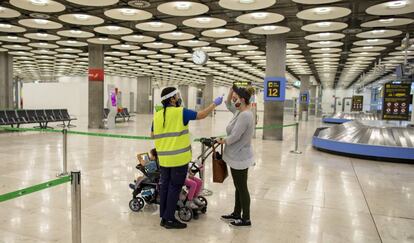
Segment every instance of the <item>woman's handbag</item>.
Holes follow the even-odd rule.
[[[213,158],[212,156],[213,162],[213,182],[216,183],[223,183],[226,178],[227,178],[228,174],[228,169],[226,164],[222,158],[223,150],[223,145],[220,145],[221,149],[221,153],[217,151],[216,152],[216,147],[213,146]]]

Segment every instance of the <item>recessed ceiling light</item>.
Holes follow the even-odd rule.
[[[405,7],[407,5],[407,1],[403,0],[405,1],[394,1],[387,3],[388,8],[395,9],[397,9]]]
[[[315,10],[316,14],[321,15],[327,14],[332,11],[331,10],[330,8],[322,7],[320,8],[316,8]]]
[[[42,6],[46,6],[48,2],[48,0],[30,0],[30,1],[33,5]]]
[[[329,22],[318,22],[320,23],[315,23],[320,27],[327,27],[331,26],[331,23]]]
[[[365,41],[373,43],[373,42],[377,42],[380,40],[376,39],[368,39]]]
[[[223,33],[227,31],[226,29],[214,29],[213,31],[217,33]]]
[[[84,14],[74,14],[74,17],[79,20],[83,20],[82,21],[86,20],[91,16]]]
[[[325,45],[327,45],[331,43],[331,41],[321,41],[320,44]]]
[[[36,35],[40,37],[46,37],[49,35],[46,33],[37,33]]]
[[[128,44],[122,44],[121,47],[125,48],[129,48],[131,46]]]
[[[181,36],[184,34],[181,32],[172,32],[171,34],[175,36]]]
[[[38,24],[43,24],[41,25],[46,24],[50,21],[43,19],[34,19],[34,22]]]
[[[250,4],[255,2],[255,0],[239,0],[239,3],[244,4]]]
[[[379,22],[384,23],[391,23],[395,21],[395,19],[394,18],[391,18],[387,19],[380,19]]]
[[[274,26],[263,26],[262,29],[266,31],[271,31],[276,29],[278,27]]]
[[[74,44],[78,42],[74,40],[73,40],[68,40],[67,43],[72,44]]]
[[[10,24],[6,24],[0,23],[0,28],[5,28],[10,29],[12,26]]]
[[[233,42],[240,40],[237,38],[229,38],[228,41]]]
[[[202,24],[205,24],[211,22],[211,18],[205,17],[199,17],[201,18],[197,18],[196,21]]]
[[[106,28],[110,31],[119,31],[120,29],[120,27],[118,26],[107,26]]]
[[[70,33],[75,34],[80,34],[83,32],[80,30],[70,30]]]
[[[252,13],[251,16],[255,19],[259,20],[264,19],[268,16],[268,14],[263,12],[259,12],[257,13]]]
[[[154,42],[153,45],[155,45],[159,46],[163,44],[163,43],[158,42]]]
[[[370,46],[364,46],[363,49],[372,49],[374,47]]]
[[[189,10],[191,6],[191,2],[176,2],[175,7],[177,10],[186,11],[184,10]]]
[[[373,29],[372,34],[377,35],[377,34],[381,34],[385,33],[385,30],[374,30]]]
[[[327,37],[331,35],[330,33],[319,33],[318,35],[321,37]]]
[[[101,41],[107,41],[108,39],[109,38],[102,37],[101,38],[97,38]]]
[[[149,25],[151,25],[153,27],[158,28],[162,26],[163,24],[159,22],[150,22]]]
[[[137,13],[137,10],[134,9],[124,8],[119,10],[121,13],[122,14],[127,16],[131,16]]]

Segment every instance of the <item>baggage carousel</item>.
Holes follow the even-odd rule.
[[[321,120],[325,123],[329,123],[340,124],[351,121],[356,120],[368,120],[366,121],[380,120],[379,116],[378,114],[366,113],[349,113],[339,112],[329,117],[325,117]]]
[[[414,163],[414,128],[408,126],[408,122],[380,121],[362,121],[357,120],[326,128],[319,128],[316,130],[312,141],[313,147],[323,151],[341,154],[352,157],[364,158],[389,161]]]

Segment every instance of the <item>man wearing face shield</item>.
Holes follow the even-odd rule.
[[[188,126],[190,120],[200,120],[205,118],[218,106],[222,103],[223,97],[216,98],[213,103],[203,110],[198,112],[181,107],[182,100],[178,90],[174,87],[169,87],[162,90],[161,97],[163,108],[155,113],[153,122],[152,135],[155,141],[155,146],[158,154],[161,176],[160,201],[160,213],[161,221],[160,225],[168,229],[179,229],[186,228],[186,224],[179,221],[175,218],[175,212],[180,193],[187,175],[188,168],[188,164],[192,159],[191,144]]]

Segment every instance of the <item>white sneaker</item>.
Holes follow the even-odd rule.
[[[204,204],[200,199],[196,198],[193,199],[195,200],[193,200],[196,205],[200,206],[204,206]]]
[[[199,209],[199,205],[198,207],[193,201],[188,201],[187,204],[187,206],[191,208],[192,209]]]

